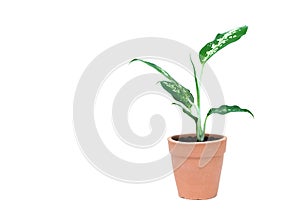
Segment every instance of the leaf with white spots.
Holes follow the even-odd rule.
[[[231,106],[225,105],[223,105],[218,108],[211,108],[207,114],[207,116],[205,117],[207,117],[212,114],[220,114],[222,115],[233,112],[246,112],[250,114],[254,119],[254,116],[252,112],[250,110],[241,108],[240,107],[236,105]]]
[[[213,41],[208,43],[200,50],[199,54],[199,58],[201,63],[204,64],[216,53],[223,48],[229,44],[230,44],[238,40],[244,35],[246,34],[248,28],[247,26],[243,26],[226,32],[222,34],[217,34],[217,35]]]
[[[161,81],[159,82],[164,89],[171,94],[173,98],[183,104],[188,108],[190,109],[192,107],[194,100],[194,98],[190,91],[178,83],[171,81],[173,82],[167,81]]]

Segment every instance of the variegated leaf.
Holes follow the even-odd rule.
[[[234,42],[238,40],[244,35],[246,34],[248,27],[246,26],[242,26],[242,27],[231,30],[226,32],[222,34],[217,34],[217,35],[213,41],[208,43],[200,50],[199,54],[199,58],[201,63],[204,64],[216,53],[223,48],[229,44]]]
[[[247,109],[243,109],[236,105],[231,106],[225,105],[223,105],[218,108],[211,108],[207,114],[207,117],[212,114],[220,114],[222,115],[233,112],[246,112],[250,114],[254,119],[254,117],[253,113],[249,110]]]
[[[159,82],[164,89],[171,94],[174,99],[180,102],[186,106],[187,108],[191,108],[194,101],[194,97],[193,96],[188,89],[179,84],[174,82],[165,81],[161,81]]]

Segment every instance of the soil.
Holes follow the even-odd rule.
[[[197,140],[196,136],[189,136],[185,137],[173,137],[172,139],[176,141],[185,142],[196,142]],[[213,141],[221,139],[221,137],[205,136],[205,137],[203,142],[212,141]]]

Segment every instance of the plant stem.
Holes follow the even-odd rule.
[[[190,60],[193,68],[194,76],[195,83],[196,87],[197,103],[197,107],[200,108],[200,94],[198,82],[198,78],[196,70],[193,62],[191,57],[190,55]]]
[[[195,84],[196,88],[197,101],[197,105],[195,106],[197,113],[197,119],[195,123],[196,125],[196,133],[197,141],[199,141],[201,140],[202,130],[201,124],[200,101],[200,95],[199,82],[201,82],[198,77],[197,74],[194,64],[190,55],[190,60],[193,68]]]
[[[196,131],[197,141],[203,141],[202,137],[203,133],[201,125],[201,120],[200,107],[198,107],[197,110],[197,116],[198,118],[196,124]]]
[[[201,67],[200,78],[200,85],[201,85],[203,73],[204,71],[205,63],[203,63],[202,65],[201,63]]]
[[[200,77],[198,78],[196,70],[193,62],[190,55],[190,61],[191,61],[194,73],[195,84],[196,88],[197,100],[197,104],[196,108],[197,112],[196,131],[197,141],[203,141],[204,139],[205,134],[206,118],[205,120],[204,127],[202,130],[201,117],[201,85],[204,68],[205,63],[201,64],[201,68]]]
[[[207,119],[208,117],[207,115],[204,122],[203,131],[204,133],[201,139],[204,140],[205,132]]]
[[[202,77],[204,69],[204,64],[201,64],[201,70],[200,75],[199,82],[197,81],[196,85],[197,89],[197,99],[199,99],[198,105],[197,112],[198,119],[196,125],[196,129],[197,141],[202,141],[204,140],[205,132],[205,125],[203,129],[202,130],[201,117],[201,93]],[[195,79],[199,80],[198,79],[198,76],[197,79],[195,76]]]

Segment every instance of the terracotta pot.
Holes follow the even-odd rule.
[[[179,137],[194,136],[196,134],[187,134],[185,135],[176,135],[168,138],[169,149],[172,159],[174,174],[179,196],[188,199],[207,199],[215,197],[218,191],[220,176],[223,162],[223,158],[226,148],[226,137],[221,135],[211,134],[207,136],[218,138],[217,140],[204,142],[183,142],[177,141]]]

